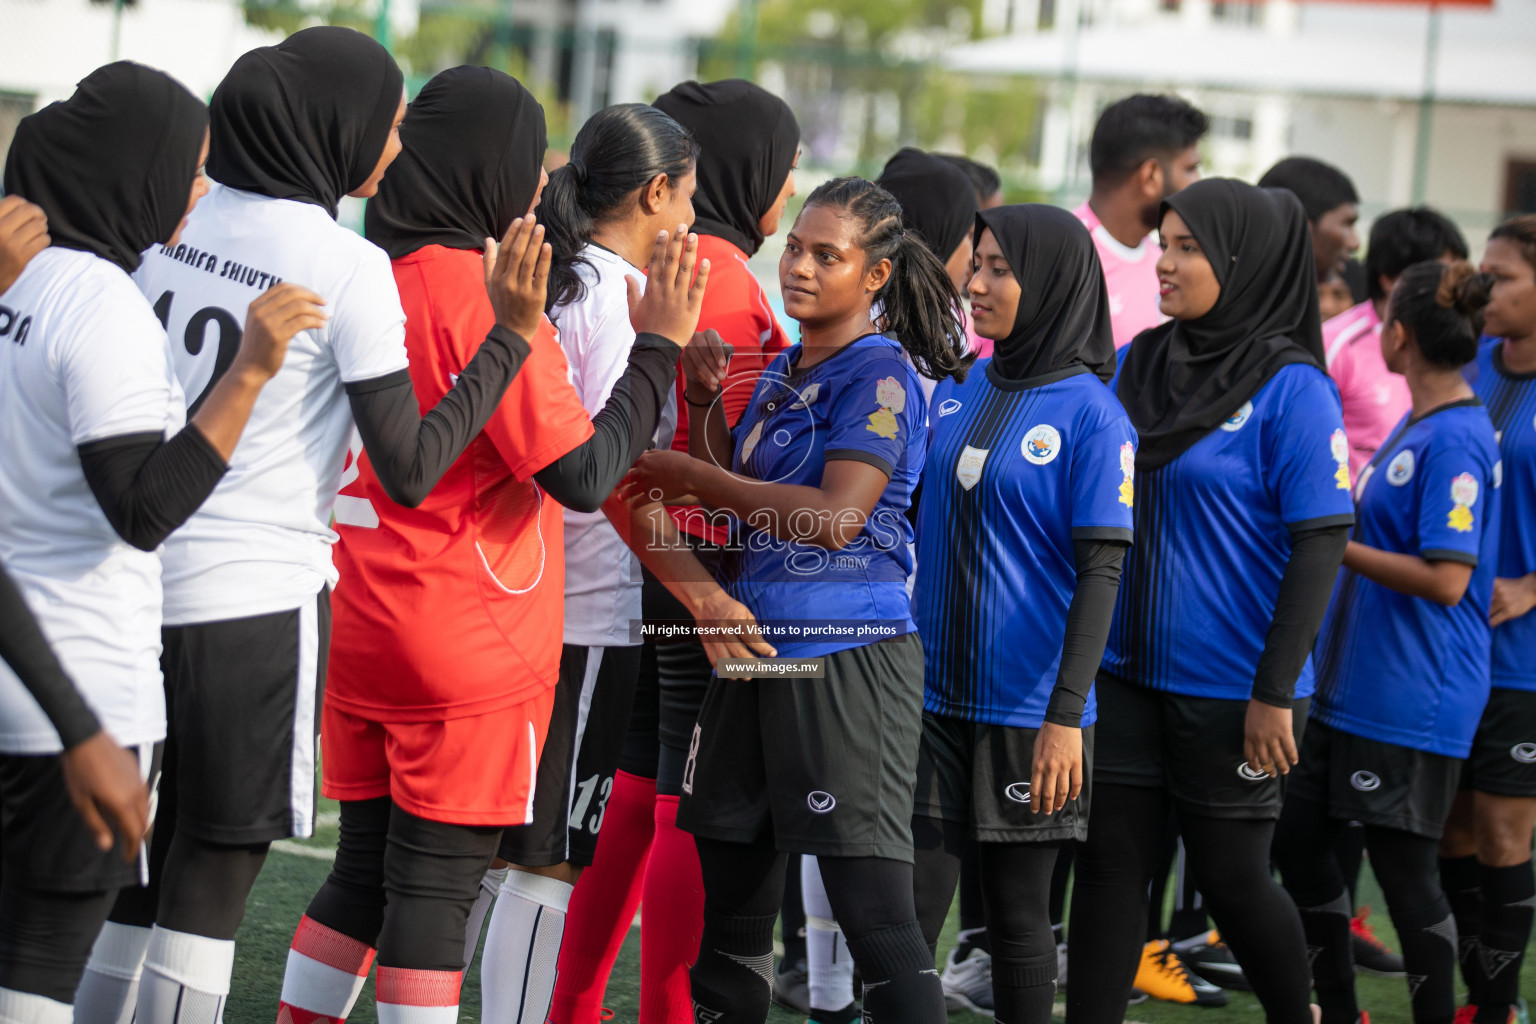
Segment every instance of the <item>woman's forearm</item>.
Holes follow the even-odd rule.
[[[1449,606],[1457,604],[1465,593],[1473,572],[1473,566],[1460,561],[1444,560],[1429,561],[1419,555],[1387,552],[1351,540],[1347,546],[1343,561],[1345,567],[1383,586],[1406,595],[1430,600]]]
[[[731,513],[751,527],[781,539],[835,551],[847,546],[860,534],[869,514],[817,487],[757,481],[735,474],[703,460],[696,460],[687,490],[705,504]]]

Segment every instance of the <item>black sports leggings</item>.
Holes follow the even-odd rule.
[[[307,917],[377,949],[380,966],[436,971],[461,971],[467,916],[478,894],[480,881],[493,860],[502,831],[498,828],[453,825],[429,821],[404,811],[387,798],[341,802],[341,831],[335,867],[307,909]]]
[[[1067,1013],[1070,1024],[1119,1024],[1124,1018],[1146,931],[1147,893],[1171,803],[1164,790],[1097,781],[1088,839],[1078,847],[1071,913]],[[1216,819],[1176,808],[1189,862],[1211,915],[1265,1009],[1268,1024],[1310,1024],[1308,963],[1300,920],[1293,903],[1270,873],[1270,847],[1275,825],[1272,821]]]
[[[1351,907],[1346,878],[1337,859],[1338,836],[1347,829],[1347,822],[1332,817],[1325,803],[1292,795],[1286,800],[1274,844],[1274,856],[1287,889],[1300,910],[1308,946],[1318,951],[1313,960],[1313,977],[1325,1024],[1351,1024],[1358,1019],[1350,928]],[[1440,885],[1437,839],[1367,823],[1363,828],[1365,847],[1402,946],[1407,974],[1419,980],[1411,989],[1411,1008],[1415,1024],[1449,1024],[1455,1013],[1456,930],[1450,904]]]
[[[782,903],[788,854],[778,851],[769,835],[748,844],[696,838],[705,890],[704,928],[699,956],[689,974],[697,1018],[725,1024],[761,1024],[768,1014],[773,973],[773,928]],[[872,1024],[942,1024],[947,1016],[940,982],[916,919],[912,864],[883,858],[842,858],[823,855],[818,858],[831,907],[865,982],[863,1018]]]
[[[81,893],[57,893],[30,890],[19,885],[0,884],[0,988],[37,995],[71,1005],[94,942],[111,906],[115,892]]]
[[[1039,844],[975,842],[979,877],[992,961],[992,978],[997,1022],[1001,1024],[1043,1024],[1051,1018],[1057,979],[1056,946],[1049,913],[1052,877],[1062,843]],[[914,869],[916,902],[920,922],[931,956],[948,912],[961,868],[969,827],[964,823],[921,817],[912,821],[916,858]]]

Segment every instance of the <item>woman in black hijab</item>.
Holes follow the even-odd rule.
[[[953,163],[911,147],[900,149],[887,163],[876,182],[895,196],[902,208],[903,223],[908,231],[915,231],[945,265],[957,291],[963,294],[972,269],[972,237],[977,207],[974,188],[968,177]]]
[[[678,345],[643,331],[603,411],[589,419],[573,386],[555,332],[543,314],[549,258],[531,217],[547,178],[541,168],[546,142],[544,111],[523,86],[503,72],[467,65],[439,73],[412,103],[401,129],[403,150],[367,211],[367,237],[389,253],[407,313],[406,348],[423,403],[441,402],[505,314],[486,294],[483,253],[510,230],[530,242],[514,300],[525,357],[513,383],[481,431],[425,501],[410,510],[392,501],[372,458],[366,455],[345,494],[374,511],[367,523],[338,516],[337,568],[350,581],[333,599],[332,665],[323,708],[323,792],[341,801],[342,836],[335,869],[313,900],[294,940],[292,957],[317,957],[317,934],[350,949],[377,949],[380,1001],[406,1004],[413,985],[456,997],[470,920],[469,956],[473,956],[489,901],[506,882],[485,948],[483,1018],[488,1021],[522,1020],[524,1006],[542,1020],[550,999],[564,906],[519,916],[526,895],[564,886],[557,864],[509,876],[505,861],[489,872],[504,825],[547,833],[564,849],[572,784],[570,776],[580,690],[553,695],[561,652],[562,573],[545,569],[543,554],[564,551],[559,505],[595,511],[650,439],[670,389]],[[357,997],[350,975],[290,970],[281,997],[294,1019],[328,1015]],[[646,323],[651,308],[642,302],[635,322]],[[656,272],[647,294],[664,292]]]
[[[142,833],[119,836],[123,857],[106,847],[70,807],[76,782],[65,775],[70,756],[92,745],[99,765],[120,770],[148,813],[140,771],[165,733],[165,699],[155,660],[160,647],[162,595],[158,546],[194,512],[222,477],[257,396],[282,361],[288,338],[318,315],[307,293],[292,286],[276,327],[257,308],[232,359],[233,370],[186,425],[186,409],[171,379],[163,327],[128,275],[152,244],[173,245],[207,186],[200,170],[207,148],[207,110],[200,101],[162,71],[122,61],[92,72],[69,97],[21,120],[4,166],[5,192],[37,204],[48,220],[53,246],[34,256],[6,293],[0,312],[0,405],[6,446],[0,462],[0,489],[6,509],[0,547],[17,586],[90,706],[77,705],[69,721],[49,721],[12,674],[0,683],[0,802],[4,805],[3,878],[0,882],[0,1016],[25,1020],[68,1018],[88,954],[119,888],[134,883]]]
[[[1138,432],[1136,534],[1096,689],[1101,708],[1094,822],[1078,856],[1071,925],[1069,1019],[1084,1024],[1122,1020],[1145,931],[1146,887],[1158,855],[1153,847],[1172,807],[1206,906],[1273,1024],[1310,1022],[1307,954],[1297,911],[1270,874],[1271,837],[1314,685],[1310,655],[1354,516],[1338,393],[1323,369],[1315,274],[1305,213],[1291,193],[1209,178],[1164,201],[1161,214],[1160,307],[1171,320],[1141,333],[1126,349],[1115,389]]]
[[[1071,213],[1041,204],[998,207],[975,215],[975,270],[966,287],[977,332],[994,340],[994,354],[961,383],[941,382],[932,399],[932,431],[919,514],[914,615],[925,644],[925,710],[913,825],[917,906],[927,941],[933,946],[948,912],[967,841],[976,843],[992,961],[992,987],[997,1019],[1030,1024],[1049,1020],[1056,986],[1056,950],[1047,903],[1058,850],[1087,834],[1095,712],[1091,688],[1109,626],[1132,524],[1134,430],[1105,383],[1115,366],[1105,286],[1091,237]]]

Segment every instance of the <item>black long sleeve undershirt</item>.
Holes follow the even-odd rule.
[[[101,731],[100,723],[69,678],[50,647],[29,607],[9,574],[0,567],[0,656],[32,695],[59,734],[64,749],[68,750]]]
[[[656,334],[639,334],[634,343],[625,372],[615,384],[604,407],[592,420],[594,432],[590,439],[534,474],[539,485],[563,506],[582,513],[596,511],[650,443],[672,388],[681,347]]]
[[[425,417],[421,414],[408,369],[379,377],[345,384],[355,422],[380,484],[389,498],[401,506],[418,507],[457,458],[484,427],[531,351],[528,342],[516,333],[499,325],[492,327],[480,348],[458,376],[454,385]]]
[[[79,445],[77,449],[86,481],[113,529],[125,542],[143,551],[153,551],[203,503],[225,473],[228,465],[198,429],[189,425],[167,441],[162,433],[125,434]]]
[[[1292,539],[1292,549],[1280,582],[1274,614],[1256,670],[1251,698],[1273,706],[1291,708],[1294,702],[1295,683],[1313,647],[1328,605],[1349,536],[1350,527],[1347,523],[1294,532]]]
[[[1084,539],[1073,542],[1076,584],[1065,621],[1065,634],[1057,677],[1044,718],[1046,722],[1076,728],[1080,726],[1088,695],[1100,665],[1109,634],[1122,573],[1122,562],[1129,544],[1120,540]]]

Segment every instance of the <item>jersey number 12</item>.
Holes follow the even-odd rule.
[[[204,389],[188,407],[188,418],[194,417],[217,382],[229,368],[238,352],[244,329],[229,311],[216,307],[205,307],[195,312],[188,321],[183,333],[183,344],[187,352],[194,356],[200,354],[204,347],[208,326],[212,324],[218,327],[218,346],[212,373]],[[153,309],[163,326],[167,329],[174,291],[166,291],[154,304]]]

